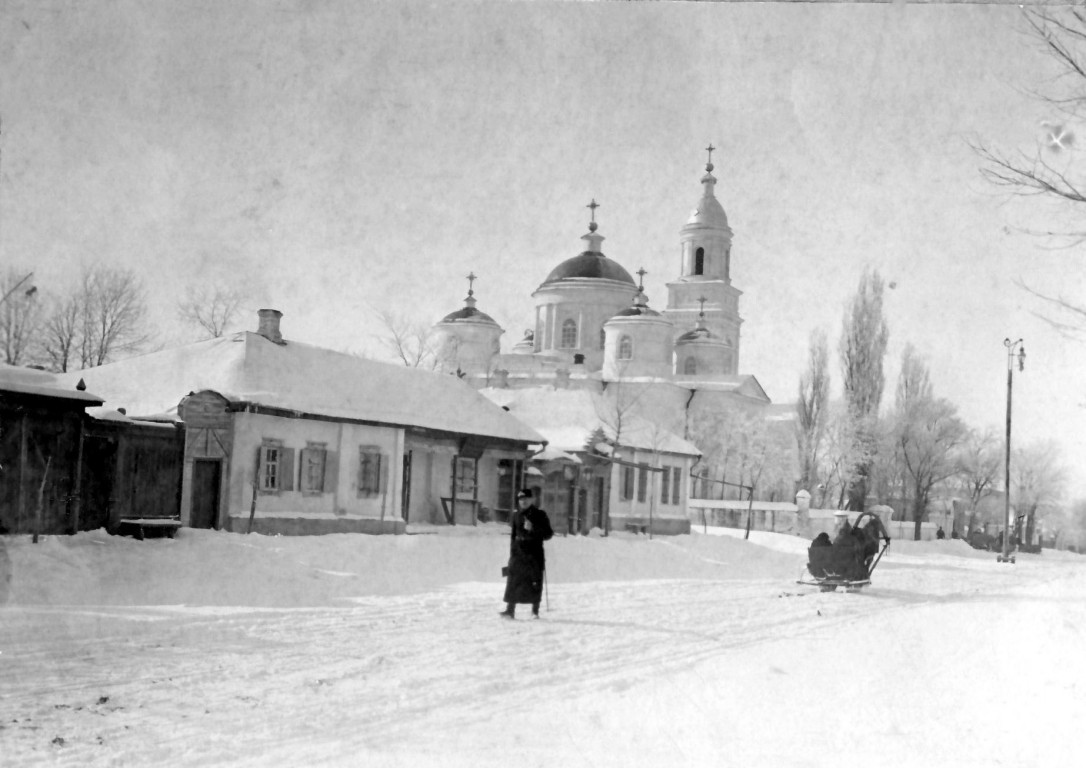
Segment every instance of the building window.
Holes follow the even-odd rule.
[[[661,504],[668,504],[670,501],[670,481],[671,475],[669,467],[664,467],[661,476],[661,496],[660,498]]]
[[[327,458],[326,443],[307,443],[306,449],[302,449],[300,457],[301,470],[299,480],[299,488],[304,493],[322,493],[325,488],[325,478]]]
[[[672,482],[672,503],[678,506],[681,502],[682,469],[679,467],[673,467],[672,470],[673,477]]]
[[[628,360],[632,359],[632,340],[629,336],[625,335],[620,338],[618,353],[618,360]]]
[[[622,466],[621,500],[625,501],[632,500],[634,493],[634,467]]]
[[[644,466],[640,466],[638,473],[638,479],[637,498],[638,502],[644,502],[646,499],[646,494],[648,474],[648,469]]]
[[[566,349],[577,348],[577,324],[575,320],[571,319],[567,319],[562,323],[561,340],[560,347]]]
[[[284,448],[280,440],[264,440],[258,451],[258,486],[261,493],[276,493],[293,490],[293,449]]]
[[[606,334],[605,330],[601,328],[599,336],[599,350],[605,350]]]
[[[697,248],[695,253],[694,270],[694,275],[703,275],[704,271],[704,248],[700,247]]]
[[[697,370],[697,363],[696,359],[692,357],[688,357],[685,361],[684,366],[684,375],[692,375],[696,374]]]
[[[475,473],[476,463],[473,458],[457,457],[456,462],[456,484],[455,489],[457,494],[473,494],[475,490]]]
[[[360,451],[358,478],[358,497],[371,497],[379,494],[382,489],[384,474],[384,462],[379,446],[361,446]]]

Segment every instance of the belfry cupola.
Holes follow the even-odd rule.
[[[703,193],[681,231],[682,255],[682,277],[720,279],[730,282],[730,257],[732,234],[725,212],[715,194],[716,179],[713,175],[712,152],[716,149],[710,144],[707,148],[709,159],[705,167],[706,173],[701,179]]]

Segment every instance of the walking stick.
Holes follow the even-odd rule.
[[[549,591],[548,587],[546,574],[546,570],[544,569],[543,575],[545,591],[546,601],[546,608],[548,612],[550,611],[549,602]]]

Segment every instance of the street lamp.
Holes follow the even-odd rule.
[[[1025,353],[1022,338],[1012,342],[1008,337],[1003,342],[1007,350],[1007,397],[1006,420],[1005,467],[1005,516],[1002,553],[997,556],[997,562],[1015,562],[1014,556],[1010,554],[1010,541],[1011,535],[1010,518],[1010,490],[1011,486],[1010,469],[1011,439],[1012,387],[1015,352],[1017,348],[1018,367],[1021,372],[1024,368]]]

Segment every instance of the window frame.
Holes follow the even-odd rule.
[[[682,467],[672,467],[672,503],[677,506],[681,504],[681,499]]]
[[[475,494],[477,484],[476,481],[476,474],[477,460],[473,458],[458,455],[455,459],[455,476],[454,495]]]
[[[669,466],[664,465],[661,473],[661,488],[660,501],[661,505],[670,505],[670,483],[671,475]]]
[[[631,360],[633,359],[633,341],[631,335],[625,334],[620,337],[617,352],[617,359],[622,361]]]
[[[566,318],[562,323],[560,328],[559,349],[577,349],[578,324],[574,318]]]
[[[284,447],[282,440],[264,438],[259,448],[259,493],[277,495],[283,491]],[[269,456],[274,451],[274,459]]]

